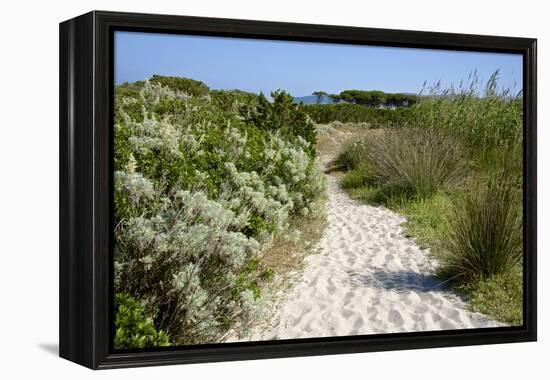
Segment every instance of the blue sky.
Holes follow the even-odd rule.
[[[495,70],[500,69],[500,85],[521,90],[522,66],[522,56],[517,54],[484,53],[332,44],[176,35],[130,32],[115,32],[115,83],[130,82],[149,78],[155,74],[187,77],[205,82],[211,89],[239,89],[257,93],[261,91],[267,94],[276,89],[283,89],[295,96],[306,96],[317,90],[323,90],[329,93],[338,93],[347,89],[380,90],[388,92],[402,92],[419,93],[425,80],[431,85],[440,79],[444,85],[458,84],[476,69],[481,80],[486,81]]]

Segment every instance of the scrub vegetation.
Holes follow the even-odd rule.
[[[264,257],[274,239],[298,240],[295,230],[288,228],[301,220],[322,218],[321,196],[324,190],[324,180],[317,164],[314,148],[316,133],[313,123],[300,105],[293,104],[291,96],[281,91],[273,93],[271,103],[264,97],[238,91],[211,91],[203,83],[184,78],[154,76],[151,80],[117,86],[115,90],[115,252],[115,290],[118,303],[115,346],[119,348],[139,348],[145,346],[184,345],[223,341],[231,333],[245,335],[249,324],[259,317],[264,304],[263,289],[273,278],[273,269],[263,263],[271,261]]]
[[[439,261],[439,275],[469,297],[471,308],[506,323],[521,324],[522,302],[522,96],[497,87],[498,71],[489,80],[482,93],[476,91],[478,80],[474,77],[467,87],[457,89],[442,89],[437,85],[428,90],[428,94],[406,110],[397,123],[372,124],[368,133],[357,139],[350,139],[340,152],[335,164],[346,173],[341,183],[355,197],[367,203],[383,205],[407,217],[406,232],[416,238],[422,246],[431,248],[431,252]]]
[[[251,328],[263,318],[269,296],[292,270],[299,269],[305,254],[324,233],[326,186],[316,149],[318,135],[337,128],[356,130],[342,147],[332,166],[344,172],[340,182],[351,196],[366,203],[385,206],[407,217],[406,231],[439,260],[439,276],[469,297],[471,309],[510,324],[522,324],[522,96],[497,88],[497,72],[479,94],[475,77],[468,88],[442,89],[436,84],[424,95],[387,94],[382,92],[349,90],[333,96],[320,91],[316,95],[332,97],[332,104],[295,105],[293,96],[279,89],[267,96],[236,90],[212,90],[204,83],[187,78],[154,76],[149,80],[115,85],[114,152],[114,222],[115,349],[128,349],[213,343],[247,337]]]

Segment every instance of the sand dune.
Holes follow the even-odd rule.
[[[328,176],[328,227],[315,252],[306,258],[304,270],[291,290],[284,292],[275,307],[273,317],[266,325],[253,331],[251,340],[283,339],[351,335],[492,327],[502,325],[480,314],[469,312],[462,301],[433,277],[435,262],[427,256],[427,251],[421,250],[413,240],[405,237],[401,226],[405,219],[399,215],[385,208],[365,205],[351,199],[340,187],[335,176]]]

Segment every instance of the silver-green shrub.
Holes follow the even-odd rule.
[[[208,95],[192,96],[155,84],[146,82],[131,88],[118,88],[115,98],[115,250],[115,293],[129,295],[140,302],[147,317],[152,318],[155,328],[167,333],[172,345],[222,342],[232,329],[244,331],[253,318],[257,318],[262,305],[260,286],[262,280],[256,255],[272,237],[287,230],[291,218],[315,213],[314,202],[324,190],[323,178],[316,162],[311,156],[309,143],[300,136],[281,136],[278,132],[257,128],[246,121],[235,107],[219,108]]]

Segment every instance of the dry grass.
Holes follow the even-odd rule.
[[[459,141],[441,132],[431,131],[424,129],[397,128],[372,130],[363,138],[358,138],[345,143],[337,158],[336,163],[340,168],[351,170],[359,170],[362,174],[366,183],[380,188],[381,192],[387,195],[400,195],[423,198],[430,196],[441,190],[447,190],[461,183],[466,175],[465,161]]]
[[[333,160],[334,161],[340,151],[343,144],[352,139],[362,138],[377,131],[363,127],[361,123],[332,123],[330,124],[320,124],[316,126],[319,131],[316,145],[316,149],[320,156],[322,162],[326,168],[326,172],[329,172],[335,169]]]
[[[289,232],[299,233],[299,238],[294,240],[285,237],[286,234],[282,234],[274,239],[262,253],[260,257],[263,266],[272,270],[277,275],[284,279],[288,278],[290,274],[300,271],[303,267],[305,257],[312,252],[315,245],[323,236],[327,223],[326,213],[316,218],[310,218],[306,217],[293,220],[290,225]],[[326,202],[326,197],[318,201],[321,202]]]

